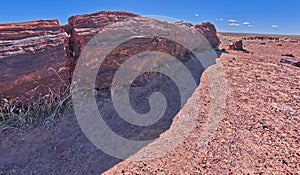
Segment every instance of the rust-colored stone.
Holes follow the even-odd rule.
[[[68,19],[68,24],[61,26],[57,20],[42,20],[18,23],[4,24],[0,24],[0,67],[1,71],[0,80],[0,98],[7,98],[8,95],[12,98],[21,97],[26,100],[37,94],[45,94],[45,89],[57,90],[65,87],[65,83],[69,83],[69,80],[75,68],[76,63],[82,51],[87,44],[97,33],[102,31],[108,25],[114,23],[119,22],[128,18],[139,17],[139,15],[121,11],[114,12],[104,11],[83,15],[73,16]],[[186,27],[195,29],[203,34],[215,49],[219,46],[220,42],[217,36],[216,30],[213,24],[208,22],[197,25],[186,24]],[[140,47],[150,51],[154,46],[165,51],[175,49],[167,41],[163,40],[158,42],[154,39],[148,39],[141,41]],[[130,49],[116,49],[111,56],[118,55],[113,59],[118,58],[121,60],[130,56],[140,50]],[[66,70],[59,73],[62,77],[64,84],[54,71],[48,70],[50,67],[57,71],[65,66]],[[107,69],[112,69],[118,61],[112,61],[112,65],[107,65]],[[134,46],[134,43],[128,42],[125,47]],[[116,55],[115,51],[120,52]]]
[[[93,37],[100,31],[104,29],[105,27],[106,26],[112,23],[118,22],[130,17],[137,17],[138,15],[127,12],[119,11],[114,12],[106,11],[100,11],[100,12],[89,14],[73,16],[68,19],[68,26],[64,27],[67,28],[69,33],[70,33],[70,41],[68,47],[67,45],[68,51],[68,58],[72,58],[76,61],[79,57],[81,52],[89,41]],[[72,62],[71,65],[73,64]]]
[[[244,51],[243,44],[242,40],[238,40],[240,41],[232,42],[230,43],[228,47],[229,47],[229,50],[231,50]]]
[[[1,98],[7,98],[8,95],[11,98],[19,97],[27,100],[36,95],[43,94],[50,89],[56,93],[65,86],[54,71],[48,70],[51,68],[57,71],[61,68],[65,66],[66,59],[65,61],[64,41],[67,41],[67,34],[61,28],[57,20],[41,20],[39,21],[35,21],[19,23],[5,24],[0,24],[0,67],[1,71],[0,80],[0,90]],[[60,75],[64,81],[68,82],[65,71],[60,71]]]
[[[208,22],[206,22],[204,23],[195,25],[195,29],[197,29],[200,33],[204,35],[210,43],[213,48],[218,48],[221,42],[220,41],[218,37],[217,36],[217,32],[215,27],[212,23]]]

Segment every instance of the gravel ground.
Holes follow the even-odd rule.
[[[210,104],[207,95],[203,89],[208,88],[205,84],[208,79],[203,79],[200,91],[203,102],[200,106],[194,106],[194,109],[202,110],[196,127],[189,138],[172,152],[161,158],[150,161],[146,161],[134,162],[126,161],[119,163],[104,174],[223,174],[243,174],[247,173],[254,174],[300,174],[300,135],[299,131],[300,125],[300,69],[289,65],[279,63],[282,54],[291,53],[300,59],[300,43],[291,43],[285,42],[279,47],[276,42],[267,42],[266,45],[260,45],[261,41],[244,41],[245,48],[249,53],[234,51],[230,51],[221,55],[220,61],[223,65],[226,78],[227,90],[227,104],[224,116],[212,139],[203,147],[197,147],[196,143],[202,133],[203,125],[207,116],[208,108],[203,104]],[[231,38],[221,37],[222,43],[221,48],[225,48],[230,43]]]

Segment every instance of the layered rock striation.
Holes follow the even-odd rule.
[[[66,80],[67,75],[65,71],[57,72],[65,66],[65,43],[68,39],[67,34],[62,28],[57,20],[38,20],[40,21],[35,21],[19,23],[5,24],[0,24],[0,68],[1,72],[0,77],[0,90],[1,98],[20,97],[26,99],[30,99],[35,94],[44,93],[50,89],[56,92],[65,86],[64,82],[60,79]]]
[[[83,15],[73,16],[68,19],[68,25],[60,25],[57,20],[44,20],[7,24],[0,24],[0,68],[1,72],[0,77],[0,98],[14,98],[19,97],[24,99],[28,99],[37,94],[42,95],[49,91],[56,93],[67,87],[69,83],[77,61],[82,51],[90,40],[98,33],[110,24],[122,21],[126,19],[140,16],[128,12],[118,11],[116,12],[102,11],[96,13]],[[217,36],[217,32],[213,24],[209,23],[203,23],[199,25],[190,25],[186,26],[197,30],[205,36],[213,48],[218,48],[220,41]],[[157,43],[157,39],[138,40],[138,42],[153,42],[155,46],[159,45],[166,50],[165,46],[161,45],[164,41]],[[134,52],[132,49],[128,49],[119,54],[112,53],[116,58],[123,57],[123,53]],[[133,46],[134,44],[128,42],[125,47],[131,44]],[[107,65],[108,69],[114,66]],[[154,47],[150,45],[148,49]]]
[[[68,24],[64,27],[67,32],[70,36],[69,41],[66,47],[67,49],[67,56],[69,60],[68,64],[72,72],[74,69],[76,62],[79,57],[81,52],[90,40],[92,38],[99,32],[103,30],[106,26],[112,23],[118,22],[131,17],[135,17],[139,16],[128,12],[118,11],[116,12],[102,11],[96,13],[90,14],[73,16],[68,19]]]

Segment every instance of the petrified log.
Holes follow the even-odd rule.
[[[64,43],[67,39],[67,33],[62,30],[57,20],[41,20],[39,21],[35,21],[19,23],[5,24],[0,24],[0,68],[1,72],[0,77],[0,98],[5,98],[9,97],[14,98],[19,97],[22,99],[29,99],[34,96],[41,94],[44,94],[50,90],[57,94],[59,90],[65,87],[65,85],[54,71],[50,71],[52,69],[57,71],[61,68],[65,66],[66,60],[65,58]],[[59,74],[64,81],[68,83],[66,71],[61,71]]]
[[[106,26],[113,23],[122,21],[128,18],[134,17],[138,17],[140,15],[133,14],[128,12],[118,11],[116,12],[102,11],[96,13],[83,15],[73,16],[69,18],[68,22],[68,26],[64,26],[65,30],[71,35],[67,49],[67,53],[69,60],[69,65],[71,70],[75,70],[74,69],[76,62],[79,57],[81,52],[87,44],[91,39],[93,37],[99,32],[103,30]],[[200,32],[203,36],[207,38],[213,48],[218,48],[220,41],[217,36],[217,32],[215,26],[208,22],[203,23],[195,25],[188,24],[185,26],[193,28]],[[181,24],[176,23],[179,25]]]
[[[160,22],[148,18],[136,17],[133,19],[128,19],[117,24],[107,26],[104,30],[99,32],[98,40],[94,39],[86,49],[83,55],[80,66],[78,66],[79,70],[83,70],[81,65],[85,65],[84,75],[80,74],[82,78],[90,76],[90,70],[98,69],[95,85],[96,89],[103,89],[110,88],[114,76],[121,65],[134,56],[147,51],[153,52],[164,53],[168,55],[172,55],[185,64],[190,66],[195,79],[198,83],[200,77],[199,73],[201,73],[203,68],[199,61],[194,60],[195,56],[182,45],[164,37],[153,36],[153,34],[146,36],[144,34],[134,33],[138,30],[143,29],[143,32],[151,31],[171,35],[175,33],[177,39],[187,42],[191,40],[198,41],[204,45],[198,45],[198,49],[204,49],[212,52],[214,51],[209,42],[204,37],[199,34],[195,28],[187,28],[183,26],[178,26],[164,22]],[[111,41],[116,41],[117,35],[121,38],[130,35],[127,33],[133,34],[129,36],[137,36],[122,42],[116,47],[112,49],[108,47],[110,51],[105,57],[100,67],[92,67],[96,64],[87,59],[88,56],[93,55],[93,61],[102,53],[106,52],[105,47]],[[128,72],[154,64],[158,64],[149,60],[132,65],[126,68]],[[133,86],[139,86],[147,81],[147,75],[139,77],[138,76]],[[188,33],[189,32],[193,34],[191,38],[187,38],[187,35],[183,35],[184,32]],[[92,47],[99,44],[103,47]],[[102,41],[105,39],[108,43]],[[210,60],[214,61],[215,57]],[[132,30],[133,28],[137,30]]]
[[[66,30],[70,35],[69,44],[68,42],[67,50],[67,54],[68,58],[71,58],[69,64],[69,65],[73,71],[75,65],[75,63],[79,57],[81,52],[89,41],[93,37],[100,31],[104,29],[105,27],[106,26],[112,23],[118,22],[130,17],[134,17],[138,16],[138,15],[127,12],[120,11],[114,12],[104,11],[99,12],[90,14],[73,16],[68,19],[68,25],[64,27]]]
[[[75,67],[76,62],[87,43],[99,32],[103,30],[110,24],[134,17],[138,17],[138,15],[127,12],[118,11],[116,12],[102,11],[95,13],[70,17],[67,25],[61,26],[57,20],[43,20],[19,23],[5,24],[0,24],[0,67],[1,71],[0,78],[0,99],[9,97],[13,98],[20,97],[22,101],[30,98],[34,96],[38,96],[45,95],[51,88],[51,92],[56,93],[61,89],[67,86],[70,77]],[[201,25],[189,26],[203,34],[214,48],[218,47],[220,43],[214,25],[210,23],[202,23]],[[151,51],[151,42],[157,47],[163,50],[170,50],[174,49],[164,40],[157,39],[151,39],[138,41],[142,47],[146,43]],[[115,57],[113,61],[117,58],[125,57],[127,52],[130,52],[129,56],[139,50],[127,49],[117,53],[112,52]],[[65,67],[68,71],[55,72]],[[129,42],[126,46],[127,48],[135,45]],[[109,70],[112,68],[112,65],[106,65]],[[110,77],[109,71],[106,72]]]

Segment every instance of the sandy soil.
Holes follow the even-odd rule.
[[[43,126],[23,132],[17,131],[9,131],[0,135],[0,174],[98,174],[102,173],[109,174],[198,174],[202,173],[213,174],[242,174],[246,173],[255,174],[300,174],[300,135],[299,131],[300,125],[300,69],[291,65],[279,63],[282,54],[292,53],[300,62],[300,43],[280,42],[283,46],[278,46],[278,42],[263,41],[265,45],[260,41],[244,41],[245,48],[249,53],[234,51],[229,51],[221,55],[219,59],[223,66],[226,79],[227,91],[227,104],[223,118],[213,137],[204,147],[200,147],[195,144],[201,135],[210,108],[209,81],[208,77],[204,74],[197,92],[201,97],[199,106],[192,106],[194,110],[200,110],[200,115],[195,128],[188,139],[167,155],[151,161],[132,162],[119,160],[103,153],[90,143],[81,131],[77,123],[75,116],[72,111],[58,121],[56,126],[47,129]],[[238,36],[220,36],[222,43],[220,48],[225,48],[233,40],[237,40]]]

